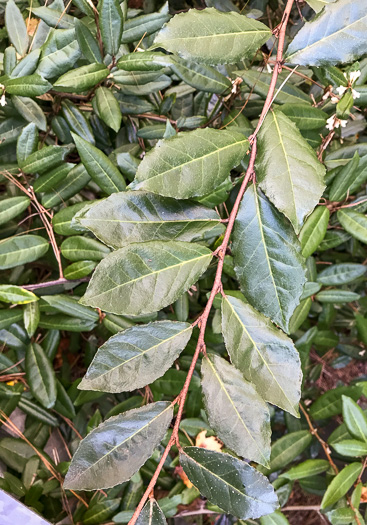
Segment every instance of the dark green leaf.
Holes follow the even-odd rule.
[[[56,401],[56,381],[53,367],[39,344],[33,342],[27,349],[25,361],[25,367],[27,380],[33,395],[45,408],[52,408]]]
[[[0,269],[2,270],[15,267],[27,263],[34,261],[45,255],[49,248],[49,244],[47,240],[39,236],[29,234],[7,239],[0,241]]]
[[[136,523],[138,525],[167,525],[165,517],[157,502],[153,499],[149,498],[148,502],[147,502],[142,511]]]
[[[330,216],[330,212],[326,206],[317,206],[305,222],[300,232],[299,238],[302,249],[302,255],[306,258],[313,254],[317,249],[324,238],[327,230]]]
[[[63,181],[58,184],[51,190],[42,196],[42,205],[46,208],[50,208],[64,202],[64,201],[73,196],[86,186],[86,184],[90,181],[90,177],[83,164],[79,164],[72,168]]]
[[[121,126],[122,116],[119,104],[116,99],[111,90],[104,87],[99,87],[96,91],[95,95],[98,112],[102,120],[111,128],[117,133]]]
[[[38,150],[39,137],[38,130],[35,124],[31,123],[26,125],[19,136],[17,143],[17,160],[20,165],[25,161],[27,157],[33,153]]]
[[[41,130],[46,132],[47,126],[46,117],[44,113],[38,104],[32,99],[28,97],[13,96],[12,101],[18,113],[26,120],[31,123],[34,123]]]
[[[71,93],[80,93],[94,87],[108,76],[109,70],[104,64],[96,63],[79,67],[66,73],[57,79],[53,86],[56,91]]]
[[[288,118],[294,122],[299,130],[311,130],[323,128],[326,124],[326,120],[328,116],[327,113],[317,108],[307,105],[295,103],[289,103],[281,105],[280,111],[285,114]],[[278,96],[277,101],[279,102]]]
[[[65,239],[61,245],[61,252],[63,256],[69,260],[74,261],[87,260],[100,261],[110,253],[110,249],[95,239],[87,237],[77,236]]]
[[[361,396],[362,390],[360,386],[356,386],[347,387],[343,386],[328,391],[318,398],[310,407],[310,415],[315,419],[324,419],[329,418],[335,415],[341,414],[342,410],[342,395],[350,396],[353,400],[357,400]]]
[[[10,40],[14,46],[18,54],[22,56],[26,53],[28,46],[28,39],[27,28],[21,12],[19,8],[13,0],[9,0],[6,2],[5,17],[5,24],[8,35]]]
[[[78,43],[82,52],[84,56],[91,64],[96,63],[102,63],[102,58],[100,49],[96,40],[88,28],[85,24],[78,20],[77,20],[75,24],[75,30]]]
[[[274,490],[266,478],[251,466],[229,455],[195,447],[187,447],[180,453],[180,462],[190,480],[204,496],[217,505],[226,512],[242,519],[256,518],[274,511],[278,505]]]
[[[46,146],[41,149],[36,151],[30,155],[22,162],[20,166],[24,172],[28,174],[43,173],[59,165],[64,160],[67,155],[69,151],[67,147],[53,146]]]
[[[52,86],[48,81],[44,79],[40,76],[36,74],[25,76],[18,78],[4,80],[4,84],[6,88],[6,93],[10,95],[16,95],[28,97],[34,97],[39,96],[47,92]]]
[[[157,402],[110,418],[89,433],[81,442],[73,458],[65,480],[65,488],[80,490],[93,490],[101,488],[109,488],[128,480],[145,462],[151,455],[154,449],[161,441],[171,421],[173,414],[172,406],[167,402]]]
[[[98,3],[99,19],[99,23],[105,52],[113,56],[116,55],[120,47],[123,29],[123,14],[118,0],[102,0]]]

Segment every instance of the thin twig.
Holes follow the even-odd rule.
[[[73,284],[77,285],[84,282],[88,282],[90,279],[89,277],[85,277],[83,278],[72,280],[70,280],[63,278],[51,281],[46,281],[46,282],[28,285],[22,285],[22,288],[32,291],[35,290],[45,288],[52,286],[54,286],[66,284]]]

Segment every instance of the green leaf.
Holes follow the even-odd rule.
[[[37,73],[43,77],[49,79],[58,77],[73,67],[76,61],[80,58],[81,54],[77,40],[75,38],[75,29],[66,30],[56,29],[50,31],[48,38],[42,47],[42,55],[37,68]]]
[[[285,61],[295,64],[318,66],[327,66],[339,63],[352,62],[364,53],[364,34],[367,28],[367,6],[363,3],[356,4],[347,0],[338,0],[338,2],[327,4],[319,16],[311,22],[306,22],[288,47]],[[342,38],[343,44],[342,48],[338,45]]]
[[[193,285],[207,268],[212,258],[212,253],[208,248],[198,245],[175,241],[167,242],[156,241],[142,244],[133,244],[110,254],[98,265],[88,286],[86,293],[81,302],[88,305],[98,307],[106,311],[122,315],[138,315],[144,313],[151,313],[171,304],[185,291]]]
[[[165,517],[157,502],[154,499],[150,498],[149,499],[141,512],[137,521],[135,525],[167,525]]]
[[[357,522],[355,521],[356,515],[352,508],[348,507],[340,507],[326,513],[326,515],[330,521],[334,525],[357,525]],[[357,510],[360,523],[363,524],[362,517]]]
[[[39,59],[41,53],[41,49],[35,49],[29,53],[22,59],[18,63],[10,73],[10,77],[15,78],[30,75],[35,72]]]
[[[300,397],[300,391],[302,376],[298,353],[291,340],[284,333],[279,330],[266,318],[249,305],[238,298],[227,295],[222,301],[222,329],[228,353],[233,364],[243,373],[246,380],[252,382],[265,401],[276,405],[296,416],[298,415],[298,405]]]
[[[290,463],[299,455],[308,448],[312,440],[312,436],[308,430],[300,430],[285,435],[279,439],[272,445],[270,461],[270,470],[273,472],[282,469]]]
[[[31,123],[33,122],[41,131],[46,131],[47,127],[46,117],[44,113],[38,104],[32,99],[28,97],[13,96],[12,101],[18,113],[26,120]]]
[[[83,261],[79,261],[74,263],[70,265],[64,269],[64,274],[65,278],[70,280],[82,278],[87,276],[92,273],[92,272],[97,265],[96,261],[85,260]]]
[[[63,2],[60,7],[60,3],[54,8],[52,3],[50,7],[43,6],[34,8],[32,6],[32,14],[38,17],[43,21],[50,27],[56,27],[60,29],[73,29],[75,22],[75,18],[63,11]]]
[[[92,490],[112,487],[130,479],[152,454],[155,448],[163,438],[173,416],[173,408],[169,402],[156,402],[110,418],[89,433],[81,442],[73,458],[68,472],[65,479],[64,488],[79,490]]]
[[[103,152],[74,133],[72,133],[73,139],[75,143],[82,162],[91,178],[94,180],[105,193],[110,194],[124,190],[126,186],[122,174]]]
[[[67,101],[62,103],[62,113],[70,132],[74,132],[80,137],[88,142],[93,145],[95,145],[95,141],[92,129],[89,121],[79,109],[73,104],[69,101]]]
[[[367,443],[367,418],[363,411],[352,398],[342,395],[342,401],[343,419],[346,425],[349,432],[353,436],[358,440],[363,441]]]
[[[367,244],[367,217],[361,213],[356,212],[352,210],[344,209],[340,209],[337,213],[338,220],[345,230],[349,233],[355,238],[366,244]]]
[[[78,224],[89,229],[104,243],[115,248],[120,248],[132,243],[137,243],[155,240],[168,240],[193,241],[201,239],[204,235],[211,233],[220,235],[225,228],[220,224],[220,218],[214,210],[188,201],[182,201],[141,191],[115,193],[109,197],[78,213],[75,220]]]
[[[73,261],[87,260],[96,261],[100,261],[110,253],[110,249],[95,239],[81,236],[75,236],[65,239],[61,245],[60,249],[63,256],[67,259]]]
[[[218,185],[224,181],[232,168],[238,165],[244,157],[248,147],[248,140],[241,133],[234,131],[206,129],[178,133],[176,137],[159,141],[155,148],[148,153],[138,167],[134,189],[142,189],[165,196],[183,199],[207,194],[216,189]]]
[[[185,13],[178,14],[160,31],[155,40],[155,45],[186,58],[212,65],[227,63],[233,63],[252,57],[256,50],[264,44],[271,36],[270,29],[260,22],[234,12],[222,13],[213,8],[208,8],[200,11],[192,9]]]
[[[93,525],[102,523],[115,514],[115,511],[119,508],[121,501],[120,497],[115,499],[111,499],[94,504],[90,506],[83,516],[83,525]]]
[[[96,325],[95,321],[88,320],[75,318],[70,316],[66,314],[57,314],[55,315],[42,315],[39,322],[39,327],[50,330],[64,330],[72,332],[88,332],[94,329]]]
[[[329,289],[331,290],[325,290],[318,293],[315,296],[318,301],[322,303],[330,303],[332,304],[347,303],[359,300],[361,296],[359,294],[345,290]]]
[[[310,407],[310,414],[313,419],[325,419],[342,413],[342,395],[346,395],[355,400],[359,399],[362,393],[361,387],[355,386],[345,387],[347,386],[342,386],[328,391],[321,395]]]
[[[279,511],[275,511],[274,513],[261,517],[260,522],[261,525],[289,525],[289,523],[286,517]]]
[[[220,94],[231,91],[232,86],[231,81],[226,77],[220,73],[214,68],[209,66],[191,61],[176,58],[171,60],[170,69],[182,80],[187,84],[201,91]]]
[[[78,388],[84,390],[94,390],[117,393],[125,391],[131,391],[145,386],[163,375],[173,364],[187,344],[192,334],[192,326],[187,323],[176,322],[168,321],[159,321],[129,328],[113,336],[99,349]]]
[[[6,310],[2,309],[0,311],[0,330],[2,330],[21,320],[23,316],[22,311],[23,310],[11,308]]]
[[[112,56],[116,55],[120,47],[123,29],[123,14],[118,0],[101,0],[98,4],[99,18],[99,22],[101,34],[105,52]]]
[[[84,23],[79,20],[77,20],[75,24],[75,32],[80,49],[85,57],[91,64],[96,63],[101,63],[103,62],[100,49],[96,40],[89,29]]]
[[[134,42],[140,42],[143,37],[152,34],[161,29],[164,23],[168,21],[171,17],[170,15],[164,12],[156,12],[131,18],[125,23],[121,41],[121,43],[126,44]]]
[[[43,195],[41,200],[42,204],[45,208],[50,208],[64,202],[82,190],[90,180],[90,177],[83,164],[78,164],[69,171],[63,182],[58,183],[53,189]]]
[[[25,76],[18,78],[7,79],[3,81],[6,89],[6,93],[10,95],[16,95],[30,97],[34,97],[39,96],[45,93],[51,89],[52,85],[48,81],[44,79],[40,76],[36,74]]]
[[[9,285],[3,284],[5,285],[0,285],[0,300],[1,302],[17,304],[27,304],[36,301],[38,301],[38,297],[32,292],[18,286],[13,285]]]
[[[7,239],[0,241],[0,269],[2,270],[16,267],[36,260],[45,255],[49,248],[49,244],[47,240],[39,236],[29,234]]]
[[[40,317],[40,313],[39,306],[37,302],[32,302],[27,304],[26,304],[23,310],[23,319],[25,328],[29,337],[32,337],[36,331],[38,327]]]
[[[302,255],[306,258],[313,254],[317,249],[325,237],[330,217],[330,212],[326,206],[317,206],[311,214],[306,220],[301,230],[299,235],[302,251]]]
[[[117,67],[123,70],[129,71],[140,72],[160,71],[167,66],[170,66],[174,57],[158,52],[153,52],[146,51],[142,52],[136,53],[131,53],[123,56],[119,59],[117,63]]]
[[[336,476],[332,480],[327,489],[321,502],[321,510],[335,503],[343,497],[348,491],[354,483],[363,469],[361,463],[352,463],[346,467]]]
[[[288,74],[280,73],[276,83],[276,88],[277,95],[275,101],[280,104],[286,104],[294,106],[296,104],[310,104],[311,102],[310,97],[304,93],[301,89],[289,83],[284,83]],[[266,71],[260,72],[254,69],[247,70],[235,71],[236,75],[240,76],[244,81],[253,91],[264,99],[265,99],[269,90],[272,75]]]
[[[74,225],[73,219],[76,214],[83,208],[88,205],[88,201],[83,201],[63,208],[54,215],[52,219],[52,223],[54,231],[60,235],[66,236],[77,235],[80,231],[81,227],[77,225]]]
[[[274,511],[279,506],[272,486],[264,476],[248,464],[232,456],[197,447],[186,447],[180,454],[180,462],[186,474],[202,495],[217,505],[227,513],[234,515],[241,519],[256,518]]]
[[[91,89],[105,79],[109,73],[109,69],[104,64],[98,63],[93,64],[89,64],[69,71],[57,79],[53,86],[56,91],[70,93],[79,93]]]
[[[111,128],[117,133],[121,126],[122,116],[119,104],[116,99],[111,90],[104,87],[99,87],[96,91],[95,95],[98,112],[102,120]]]
[[[38,401],[46,408],[52,408],[56,401],[56,381],[53,367],[39,344],[33,343],[27,348],[25,360],[25,368],[27,381],[33,396]]]
[[[0,202],[0,225],[4,224],[21,214],[25,210],[26,210],[30,203],[30,199],[25,196],[19,196],[17,197],[13,197],[7,198],[1,201]]]
[[[253,386],[245,380],[241,372],[220,357],[213,354],[202,360],[202,386],[205,404],[210,426],[215,430],[222,441],[239,455],[266,466],[270,457],[270,418],[268,409],[266,404],[260,397]]]
[[[233,242],[233,250],[236,273],[238,277],[242,291],[252,306],[270,318],[284,330],[288,331],[290,318],[299,302],[305,280],[304,264],[300,251],[300,245],[292,227],[282,215],[276,210],[259,190],[256,191],[254,186],[250,186],[246,192],[240,206],[234,227]]]
[[[367,268],[362,264],[350,263],[342,263],[340,264],[333,264],[328,266],[317,275],[317,281],[325,286],[336,286],[350,283],[364,276],[366,272]]]
[[[35,124],[31,123],[24,127],[17,141],[17,147],[16,151],[18,164],[21,165],[25,161],[28,156],[37,151],[39,142],[39,135],[38,130]]]
[[[68,174],[75,165],[71,163],[64,162],[60,165],[52,169],[48,172],[42,175],[36,179],[33,185],[35,192],[45,192],[53,189],[59,183],[65,179]]]
[[[23,172],[29,174],[33,174],[37,173],[41,174],[55,167],[60,165],[65,158],[69,152],[68,147],[52,146],[46,146],[41,149],[36,151],[30,155],[22,162],[20,166]]]
[[[319,201],[325,188],[324,180],[325,168],[317,159],[313,150],[304,139],[292,121],[280,111],[273,111],[268,114],[260,130],[258,137],[257,175],[261,188],[277,208],[288,217],[298,234],[305,219],[311,212]]]
[[[343,201],[347,196],[350,191],[350,188],[356,178],[356,172],[358,168],[360,162],[360,158],[358,152],[355,152],[353,158],[345,165],[341,167],[336,176],[333,180],[329,193],[329,199],[332,201]]]
[[[5,24],[9,39],[14,46],[18,54],[22,56],[26,53],[28,46],[28,39],[27,28],[21,12],[14,0],[9,0],[6,2],[5,17]]]
[[[303,104],[296,103],[288,104],[284,104],[280,107],[280,111],[286,115],[296,125],[299,130],[311,130],[323,128],[326,124],[326,120],[328,117],[327,113],[315,107]],[[278,96],[277,101],[279,102]]]
[[[329,469],[330,465],[327,460],[319,459],[309,459],[293,467],[289,470],[281,475],[281,476],[290,480],[296,480],[305,478],[315,476],[327,471]]]
[[[95,322],[99,320],[99,314],[94,310],[88,307],[82,305],[78,303],[76,299],[66,295],[60,295],[57,294],[48,296],[47,295],[40,297],[53,308],[63,313],[67,312],[67,315],[81,319],[93,321]]]
[[[339,443],[332,444],[332,446],[338,454],[349,457],[362,457],[367,455],[367,443],[356,439],[347,439],[337,442]]]

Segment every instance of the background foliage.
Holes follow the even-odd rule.
[[[364,474],[367,454],[366,379],[367,311],[366,290],[367,236],[367,150],[365,110],[367,103],[366,4],[350,0],[311,0],[294,4],[286,34],[285,66],[279,75],[273,109],[260,119],[275,65],[277,26],[283,19],[284,3],[276,0],[171,2],[101,0],[42,3],[9,0],[1,4],[0,153],[2,195],[0,202],[0,311],[1,487],[53,523],[128,523],[172,435],[178,405],[172,405],[184,386],[199,336],[197,322],[214,287],[217,256],[223,263],[222,286],[215,297],[205,333],[205,345],[193,371],[178,435],[158,477],[154,497],[145,506],[137,523],[254,524],[321,523],[364,525],[366,517],[367,488]],[[248,187],[238,213],[229,249],[220,254],[224,233],[249,161],[248,151],[257,132],[256,178]]]

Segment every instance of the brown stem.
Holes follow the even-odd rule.
[[[22,285],[22,288],[32,291],[35,290],[49,287],[50,286],[55,286],[65,284],[73,284],[77,285],[84,282],[87,282],[91,279],[88,277],[78,279],[74,280],[70,280],[63,278],[58,279],[56,280],[43,282],[41,283],[26,285]]]
[[[282,67],[282,60],[286,27],[294,0],[288,0],[279,29],[279,38],[277,56],[277,65],[273,71],[273,76],[269,87],[269,91],[261,114],[259,124],[250,139],[251,149],[249,164],[238,194],[230,215],[224,237],[220,246],[214,253],[218,258],[218,264],[214,283],[206,306],[202,314],[193,324],[199,327],[200,331],[196,348],[183,388],[177,399],[172,404],[178,403],[179,407],[171,437],[153,476],[130,521],[128,525],[135,525],[141,511],[142,510],[158,479],[159,474],[173,445],[177,445],[179,449],[178,432],[191,379],[198,359],[201,352],[206,356],[206,349],[204,340],[206,327],[213,302],[217,293],[222,291],[222,276],[224,259],[240,204],[248,184],[254,177],[254,168],[257,149],[256,136],[265,117],[271,105],[275,90],[277,77]]]

